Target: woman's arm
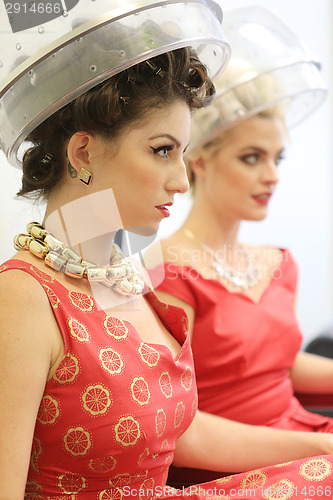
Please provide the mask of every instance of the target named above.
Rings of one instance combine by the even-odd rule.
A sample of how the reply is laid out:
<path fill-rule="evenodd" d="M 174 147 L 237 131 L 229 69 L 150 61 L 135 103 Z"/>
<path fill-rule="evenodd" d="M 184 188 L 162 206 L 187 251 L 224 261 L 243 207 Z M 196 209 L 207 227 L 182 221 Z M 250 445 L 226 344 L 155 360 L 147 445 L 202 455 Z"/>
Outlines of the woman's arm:
<path fill-rule="evenodd" d="M 0 390 L 0 500 L 22 500 L 24 495 L 36 417 L 52 360 L 52 351 L 53 341 L 51 340 L 48 326 L 54 321 L 48 300 L 41 286 L 30 276 L 21 271 L 8 271 L 0 275 L 0 377 L 1 381 Z"/>
<path fill-rule="evenodd" d="M 292 381 L 295 392 L 315 394 L 333 394 L 333 359 L 327 358 L 310 353 L 300 352 L 296 357 L 295 362 L 290 372 L 290 376 Z"/>
<path fill-rule="evenodd" d="M 236 422 L 203 412 L 198 411 L 191 425 L 177 442 L 173 465 L 180 467 L 187 467 L 226 472 L 242 472 L 265 466 L 272 465 L 310 456 L 333 453 L 333 435 L 329 434 L 279 430 L 261 426 L 253 426 Z"/>

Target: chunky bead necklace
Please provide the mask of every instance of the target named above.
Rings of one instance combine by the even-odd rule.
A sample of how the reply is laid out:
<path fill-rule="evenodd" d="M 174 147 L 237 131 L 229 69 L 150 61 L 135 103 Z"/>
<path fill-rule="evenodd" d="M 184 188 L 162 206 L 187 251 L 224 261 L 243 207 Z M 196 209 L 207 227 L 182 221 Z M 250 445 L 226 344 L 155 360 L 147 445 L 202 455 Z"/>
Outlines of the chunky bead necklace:
<path fill-rule="evenodd" d="M 209 253 L 213 263 L 213 267 L 218 276 L 235 286 L 243 290 L 246 290 L 253 287 L 258 284 L 261 280 L 260 274 L 258 268 L 253 265 L 253 257 L 243 246 L 242 251 L 247 263 L 247 268 L 242 272 L 237 273 L 234 269 L 216 257 L 216 253 L 207 245 L 201 242 L 191 231 L 186 228 L 182 228 L 182 232 L 190 239 L 196 242 L 201 248 Z"/>
<path fill-rule="evenodd" d="M 72 278 L 85 278 L 92 282 L 98 282 L 112 289 L 116 292 L 122 295 L 138 295 L 142 293 L 144 288 L 144 283 L 137 269 L 129 259 L 124 257 L 118 245 L 113 243 L 110 261 L 110 265 L 101 267 L 84 260 L 77 254 L 62 242 L 46 231 L 42 225 L 36 222 L 30 222 L 27 226 L 28 235 L 22 233 L 15 236 L 14 241 L 14 245 L 17 250 L 27 249 L 36 256 L 44 260 L 45 264 L 52 268 L 53 270 L 61 272 Z"/>

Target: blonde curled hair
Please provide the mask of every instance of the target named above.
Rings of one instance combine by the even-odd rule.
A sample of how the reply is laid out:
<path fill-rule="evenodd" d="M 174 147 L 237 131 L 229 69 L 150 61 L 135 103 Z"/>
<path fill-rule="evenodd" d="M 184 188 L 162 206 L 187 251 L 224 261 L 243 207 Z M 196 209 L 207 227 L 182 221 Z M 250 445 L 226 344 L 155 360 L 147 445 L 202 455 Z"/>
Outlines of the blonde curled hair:
<path fill-rule="evenodd" d="M 230 131 L 239 123 L 251 117 L 256 116 L 271 118 L 278 117 L 285 125 L 285 117 L 289 102 L 285 97 L 281 99 L 281 89 L 277 78 L 270 73 L 256 75 L 255 69 L 243 60 L 232 60 L 223 74 L 214 82 L 216 90 L 215 98 L 209 107 L 197 110 L 193 113 L 191 123 L 191 134 L 190 145 L 185 157 L 185 161 L 190 181 L 194 181 L 193 173 L 191 167 L 191 162 L 197 158 L 204 152 L 212 151 L 221 144 Z"/>

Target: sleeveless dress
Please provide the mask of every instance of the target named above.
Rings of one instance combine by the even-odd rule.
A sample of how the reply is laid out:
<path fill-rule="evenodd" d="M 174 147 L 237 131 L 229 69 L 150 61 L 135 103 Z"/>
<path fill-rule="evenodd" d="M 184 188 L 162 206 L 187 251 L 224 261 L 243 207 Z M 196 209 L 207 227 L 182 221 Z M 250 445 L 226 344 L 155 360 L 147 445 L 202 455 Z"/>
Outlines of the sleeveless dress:
<path fill-rule="evenodd" d="M 192 341 L 192 346 L 198 391 L 198 409 L 233 420 L 254 425 L 261 425 L 290 430 L 333 432 L 333 419 L 306 411 L 295 398 L 289 372 L 301 347 L 302 337 L 294 309 L 297 280 L 297 266 L 289 250 L 283 250 L 280 266 L 273 271 L 271 282 L 257 303 L 242 293 L 230 293 L 220 281 L 212 279 L 205 279 L 193 268 L 169 263 L 165 265 L 165 278 L 158 289 L 174 296 L 188 303 L 195 311 L 195 318 Z"/>
<path fill-rule="evenodd" d="M 28 273 L 38 281 L 47 295 L 65 344 L 64 356 L 52 379 L 47 382 L 38 413 L 34 434 L 25 498 L 31 500 L 107 500 L 167 498 L 177 498 L 181 495 L 197 500 L 212 497 L 240 499 L 249 493 L 256 498 L 320 498 L 331 497 L 333 492 L 333 456 L 322 456 L 240 474 L 181 491 L 164 486 L 177 438 L 183 433 L 193 419 L 197 406 L 197 398 L 190 343 L 186 335 L 187 321 L 182 309 L 161 303 L 151 291 L 147 298 L 164 324 L 180 344 L 180 351 L 174 358 L 169 349 L 163 345 L 144 343 L 132 325 L 106 314 L 89 295 L 68 290 L 56 280 L 27 262 L 11 259 L 0 267 L 0 273 L 16 269 Z"/>

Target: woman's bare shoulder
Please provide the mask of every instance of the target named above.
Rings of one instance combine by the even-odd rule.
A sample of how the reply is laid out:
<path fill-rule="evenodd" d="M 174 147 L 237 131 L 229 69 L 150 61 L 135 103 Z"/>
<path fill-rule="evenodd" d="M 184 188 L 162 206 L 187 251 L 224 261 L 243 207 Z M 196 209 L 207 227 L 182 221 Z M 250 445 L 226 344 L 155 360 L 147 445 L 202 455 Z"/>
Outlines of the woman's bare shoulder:
<path fill-rule="evenodd" d="M 43 288 L 35 278 L 29 274 L 19 269 L 11 269 L 0 274 L 0 315 L 3 322 L 5 318 L 11 318 L 11 322 L 23 322 L 28 320 L 32 320 L 36 321 L 43 316 L 43 307 L 47 310 L 50 308 L 48 299 Z"/>
<path fill-rule="evenodd" d="M 18 269 L 12 269 L 0 273 L 0 342 L 7 345 L 7 351 L 15 353 L 16 359 L 20 359 L 21 349 L 31 359 L 37 363 L 36 356 L 44 356 L 43 367 L 49 369 L 62 349 L 62 341 L 54 314 L 47 295 L 40 283 L 30 274 Z"/>

